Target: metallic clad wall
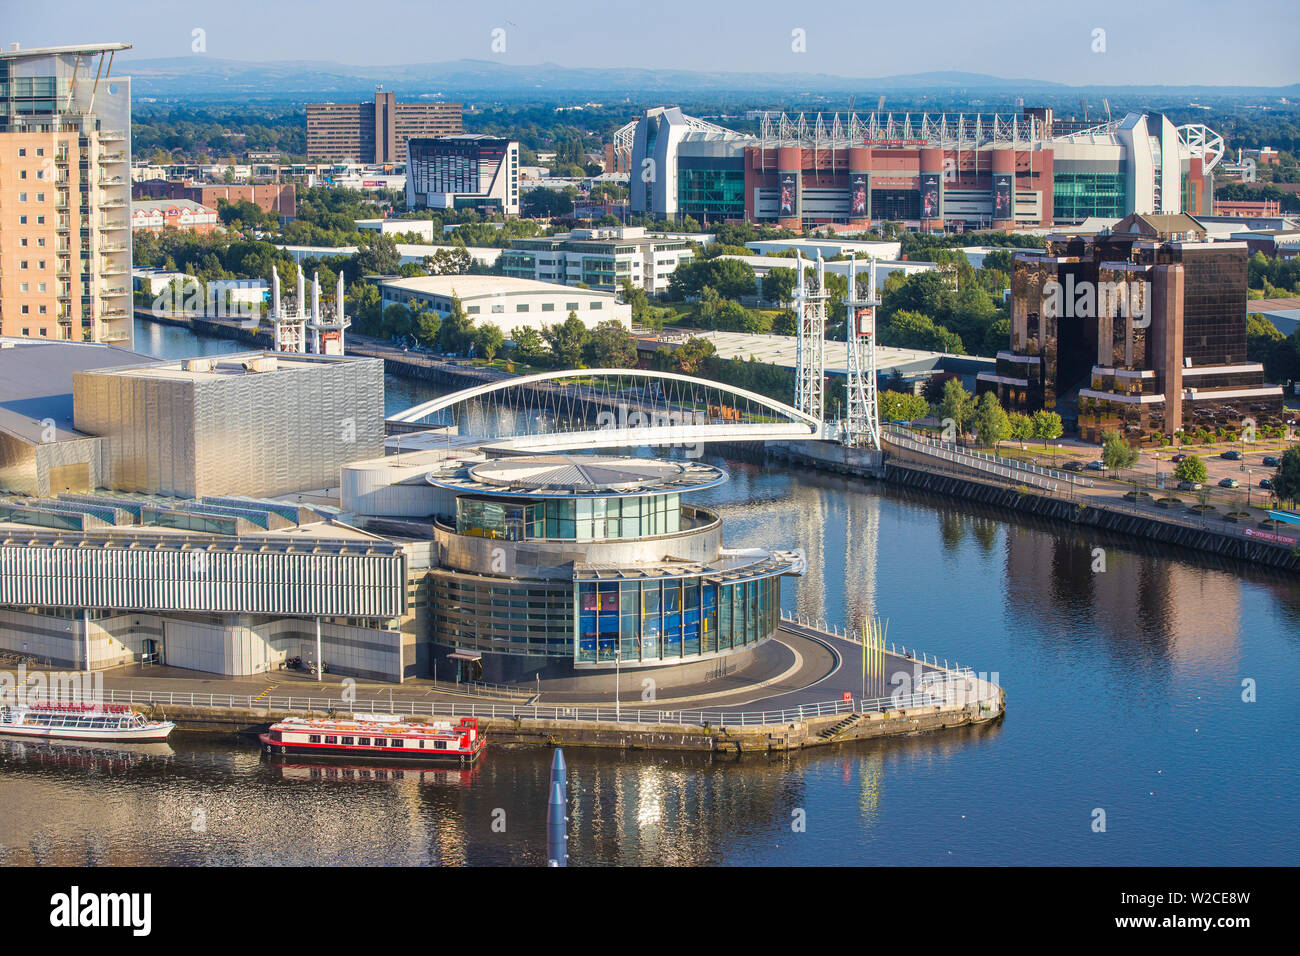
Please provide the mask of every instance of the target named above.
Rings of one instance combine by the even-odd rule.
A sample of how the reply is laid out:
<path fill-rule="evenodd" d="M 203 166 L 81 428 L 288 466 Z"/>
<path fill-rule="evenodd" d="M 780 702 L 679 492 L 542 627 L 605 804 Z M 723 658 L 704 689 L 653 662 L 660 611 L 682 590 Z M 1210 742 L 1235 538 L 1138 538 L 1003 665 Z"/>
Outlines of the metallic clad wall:
<path fill-rule="evenodd" d="M 39 494 L 36 455 L 36 445 L 0 429 L 0 491 L 33 496 Z"/>
<path fill-rule="evenodd" d="M 383 362 L 375 359 L 351 359 L 245 374 L 201 375 L 183 378 L 103 372 L 78 373 L 73 380 L 77 430 L 109 437 L 110 468 L 103 485 L 118 490 L 186 496 L 235 494 L 266 497 L 309 489 L 338 487 L 342 464 L 383 455 Z"/>
<path fill-rule="evenodd" d="M 37 533 L 22 532 L 24 541 L 0 541 L 0 605 L 217 613 L 242 613 L 383 619 L 400 617 L 406 610 L 405 556 L 399 549 L 375 548 L 371 552 L 313 553 L 308 551 L 200 550 L 163 549 L 156 546 L 131 548 L 127 541 L 107 547 L 76 547 L 74 538 L 64 538 L 69 544 L 55 545 L 36 541 Z"/>

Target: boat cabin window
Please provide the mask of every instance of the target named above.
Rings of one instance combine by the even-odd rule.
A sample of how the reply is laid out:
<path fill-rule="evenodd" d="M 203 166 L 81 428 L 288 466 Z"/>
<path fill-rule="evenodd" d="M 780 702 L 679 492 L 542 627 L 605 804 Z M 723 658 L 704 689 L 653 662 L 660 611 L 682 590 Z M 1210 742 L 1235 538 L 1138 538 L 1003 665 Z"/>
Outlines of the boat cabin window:
<path fill-rule="evenodd" d="M 403 747 L 405 743 L 403 739 L 395 738 L 390 741 L 390 746 L 395 747 Z"/>
<path fill-rule="evenodd" d="M 374 740 L 374 746 L 378 747 L 382 747 L 386 746 L 386 739 L 381 737 L 376 737 Z"/>
<path fill-rule="evenodd" d="M 347 745 L 353 745 L 355 742 L 354 738 L 349 736 L 342 737 L 342 744 Z"/>
<path fill-rule="evenodd" d="M 435 749 L 446 749 L 446 741 L 440 740 L 435 742 Z"/>
<path fill-rule="evenodd" d="M 279 741 L 283 740 L 281 731 L 271 731 L 269 737 L 274 741 Z"/>
<path fill-rule="evenodd" d="M 358 737 L 358 746 L 369 746 L 371 742 L 370 737 Z"/>
<path fill-rule="evenodd" d="M 336 736 L 328 735 L 325 738 L 325 744 L 337 744 L 338 741 Z"/>
<path fill-rule="evenodd" d="M 321 735 L 313 734 L 309 736 L 309 743 L 321 743 Z"/>

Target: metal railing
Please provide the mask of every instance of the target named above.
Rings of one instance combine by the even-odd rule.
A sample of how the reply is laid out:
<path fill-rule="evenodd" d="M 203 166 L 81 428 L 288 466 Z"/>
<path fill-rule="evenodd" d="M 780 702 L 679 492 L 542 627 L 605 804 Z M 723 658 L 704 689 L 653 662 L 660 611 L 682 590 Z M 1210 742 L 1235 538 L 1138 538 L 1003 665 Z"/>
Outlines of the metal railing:
<path fill-rule="evenodd" d="M 1024 484 L 1055 492 L 1058 482 L 1088 488 L 1094 483 L 1089 479 L 1066 472 L 1030 464 L 1011 458 L 1002 458 L 906 430 L 898 426 L 886 425 L 884 430 L 889 440 L 919 453 L 935 457 Z"/>
<path fill-rule="evenodd" d="M 396 698 L 373 700 L 348 700 L 330 697 L 300 697 L 105 690 L 101 702 L 144 706 L 243 709 L 287 713 L 382 713 L 407 716 L 498 718 L 720 727 L 750 727 L 794 723 L 817 717 L 887 712 L 924 707 L 938 708 L 976 704 L 986 707 L 996 705 L 996 692 L 970 693 L 970 699 L 958 705 L 950 699 L 955 695 L 927 690 L 881 698 L 819 702 L 779 710 L 734 712 L 704 709 L 660 710 L 581 706 L 549 706 L 500 703 L 465 703 Z M 995 687 L 984 680 L 973 683 Z M 66 702 L 78 702 L 78 698 L 70 697 Z"/>

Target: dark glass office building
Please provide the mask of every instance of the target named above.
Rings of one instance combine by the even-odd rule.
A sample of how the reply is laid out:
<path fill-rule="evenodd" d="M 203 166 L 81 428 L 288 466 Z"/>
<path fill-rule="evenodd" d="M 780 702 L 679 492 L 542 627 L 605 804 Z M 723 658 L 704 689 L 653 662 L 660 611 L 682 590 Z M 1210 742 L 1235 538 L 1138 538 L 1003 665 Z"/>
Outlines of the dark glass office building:
<path fill-rule="evenodd" d="M 1118 430 L 1134 442 L 1196 430 L 1238 429 L 1249 419 L 1258 427 L 1281 425 L 1282 388 L 1265 383 L 1262 364 L 1249 361 L 1246 354 L 1247 249 L 1244 242 L 1206 242 L 1203 225 L 1188 215 L 1131 215 L 1108 232 L 1094 236 L 1051 236 L 1043 253 L 1017 253 L 1013 280 L 1009 350 L 998 353 L 995 372 L 978 375 L 978 392 L 994 391 L 1006 407 L 1027 412 L 1046 408 L 1077 419 L 1080 437 L 1098 443 L 1106 430 Z"/>

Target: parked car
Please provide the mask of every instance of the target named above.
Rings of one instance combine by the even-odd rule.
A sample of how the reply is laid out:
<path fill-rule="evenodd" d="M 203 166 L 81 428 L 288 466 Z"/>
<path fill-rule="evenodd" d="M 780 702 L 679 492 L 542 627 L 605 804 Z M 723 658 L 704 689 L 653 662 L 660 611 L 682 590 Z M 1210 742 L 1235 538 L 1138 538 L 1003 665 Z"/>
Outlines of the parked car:
<path fill-rule="evenodd" d="M 1225 488 L 1235 488 L 1239 487 L 1240 483 L 1238 479 L 1230 477 L 1225 477 L 1218 482 L 1218 486 Z"/>
<path fill-rule="evenodd" d="M 1277 456 L 1267 455 L 1262 458 L 1262 465 L 1275 468 L 1280 466 L 1280 460 Z"/>
<path fill-rule="evenodd" d="M 1266 477 L 1259 480 L 1259 487 L 1266 490 L 1272 490 L 1272 483 L 1270 479 Z"/>
<path fill-rule="evenodd" d="M 1178 487 L 1179 490 L 1190 491 L 1198 491 L 1202 489 L 1202 484 L 1199 482 L 1193 482 L 1184 480 L 1179 482 Z"/>
<path fill-rule="evenodd" d="M 1105 463 L 1099 459 L 1088 462 L 1086 466 L 1087 470 L 1101 471 L 1105 470 Z"/>
<path fill-rule="evenodd" d="M 1241 451 L 1230 450 L 1221 453 L 1219 457 L 1222 459 L 1236 461 L 1241 460 L 1242 456 Z"/>
<path fill-rule="evenodd" d="M 1080 471 L 1084 469 L 1084 464 L 1077 460 L 1072 459 L 1065 462 L 1062 466 L 1064 470 L 1071 471 Z"/>
<path fill-rule="evenodd" d="M 1181 462 L 1187 458 L 1187 454 L 1179 452 L 1172 457 L 1171 461 L 1175 463 Z"/>

